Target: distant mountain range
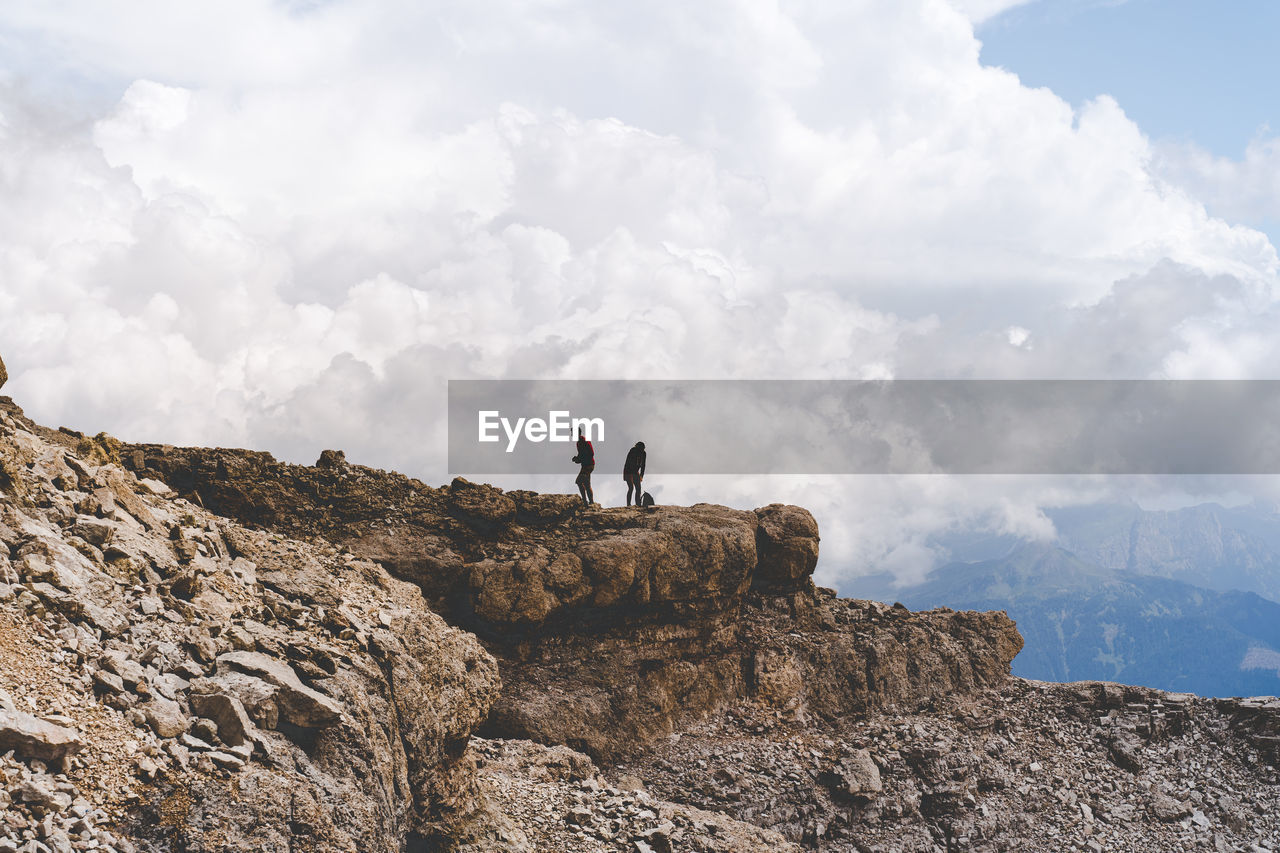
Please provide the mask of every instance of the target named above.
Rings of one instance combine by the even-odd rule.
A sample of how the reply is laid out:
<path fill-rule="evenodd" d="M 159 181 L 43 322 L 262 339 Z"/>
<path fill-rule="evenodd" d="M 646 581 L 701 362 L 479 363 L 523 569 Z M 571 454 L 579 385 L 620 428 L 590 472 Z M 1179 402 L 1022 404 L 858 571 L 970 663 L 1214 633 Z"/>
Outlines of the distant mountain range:
<path fill-rule="evenodd" d="M 1026 543 L 1015 538 L 975 534 L 952 535 L 945 543 L 961 560 L 936 569 L 919 585 L 896 589 L 887 576 L 862 577 L 845 585 L 843 594 L 905 604 L 910 608 L 1003 609 L 1017 622 L 1027 644 L 1012 665 L 1015 675 L 1050 681 L 1102 679 L 1212 696 L 1280 694 L 1280 602 L 1280 519 L 1273 508 L 1257 504 L 1238 508 L 1205 505 L 1169 512 L 1146 511 L 1131 505 L 1106 505 L 1051 512 L 1060 540 L 1052 545 Z"/>
<path fill-rule="evenodd" d="M 1045 515 L 1053 522 L 1059 536 L 1055 544 L 1102 568 L 1168 578 L 1215 590 L 1244 590 L 1280 602 L 1280 511 L 1272 504 L 1259 501 L 1244 506 L 1226 507 L 1212 503 L 1168 511 L 1145 510 L 1135 504 L 1101 504 L 1046 510 Z M 956 561 L 968 562 L 999 558 L 1025 544 L 1016 537 L 967 532 L 940 537 L 937 541 Z"/>

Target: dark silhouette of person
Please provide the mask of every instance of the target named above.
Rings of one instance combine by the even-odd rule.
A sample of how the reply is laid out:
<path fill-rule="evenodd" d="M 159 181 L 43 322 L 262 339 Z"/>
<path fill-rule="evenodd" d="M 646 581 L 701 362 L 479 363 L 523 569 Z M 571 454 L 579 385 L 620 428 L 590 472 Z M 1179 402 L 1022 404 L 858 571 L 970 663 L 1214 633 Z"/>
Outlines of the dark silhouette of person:
<path fill-rule="evenodd" d="M 591 442 L 586 439 L 584 431 L 580 429 L 577 441 L 577 455 L 573 457 L 573 461 L 580 464 L 580 471 L 575 481 L 585 505 L 590 505 L 595 502 L 591 485 L 591 474 L 595 467 L 594 452 Z"/>
<path fill-rule="evenodd" d="M 626 457 L 623 470 L 623 477 L 628 486 L 626 502 L 627 506 L 631 505 L 633 491 L 635 498 L 635 505 L 640 507 L 642 495 L 642 481 L 645 471 L 647 457 L 644 443 L 640 440 L 629 451 Z"/>

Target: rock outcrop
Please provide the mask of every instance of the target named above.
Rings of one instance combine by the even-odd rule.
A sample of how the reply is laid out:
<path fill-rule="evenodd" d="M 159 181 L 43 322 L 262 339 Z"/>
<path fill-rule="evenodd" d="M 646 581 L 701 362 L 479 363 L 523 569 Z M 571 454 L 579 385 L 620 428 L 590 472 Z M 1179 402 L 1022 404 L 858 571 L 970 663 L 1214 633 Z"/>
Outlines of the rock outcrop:
<path fill-rule="evenodd" d="M 483 729 L 488 735 L 567 745 L 606 761 L 642 747 L 747 696 L 766 702 L 792 717 L 837 716 L 882 707 L 915 707 L 938 696 L 979 690 L 1004 680 L 1022 641 L 1011 622 L 1001 614 L 937 613 L 925 616 L 837 599 L 812 584 L 820 534 L 810 512 L 778 503 L 751 512 L 702 503 L 691 507 L 584 509 L 575 496 L 510 492 L 460 479 L 440 488 L 347 463 L 331 452 L 314 468 L 286 465 L 260 453 L 142 445 L 123 447 L 122 457 L 141 477 L 156 478 L 225 515 L 293 535 L 322 536 L 420 586 L 433 608 L 454 624 L 477 633 L 500 663 L 504 687 Z"/>

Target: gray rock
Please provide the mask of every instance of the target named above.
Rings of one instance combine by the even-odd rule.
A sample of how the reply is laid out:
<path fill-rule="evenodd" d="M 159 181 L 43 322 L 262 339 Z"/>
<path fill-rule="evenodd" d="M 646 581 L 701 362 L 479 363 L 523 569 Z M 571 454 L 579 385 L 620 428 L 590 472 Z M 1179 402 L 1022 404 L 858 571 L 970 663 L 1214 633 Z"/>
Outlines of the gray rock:
<path fill-rule="evenodd" d="M 280 688 L 261 679 L 241 672 L 229 671 L 207 679 L 202 678 L 193 681 L 191 696 L 222 693 L 239 701 L 253 723 L 264 729 L 272 730 L 277 727 L 280 715 L 279 696 Z"/>
<path fill-rule="evenodd" d="M 238 651 L 221 655 L 217 658 L 220 669 L 224 665 L 260 678 L 280 688 L 278 700 L 282 717 L 291 724 L 306 728 L 330 727 L 340 721 L 343 709 L 340 703 L 304 685 L 289 664 L 256 652 Z"/>
<path fill-rule="evenodd" d="M 116 532 L 117 527 L 115 523 L 109 520 L 96 518 L 89 516 L 80 516 L 70 530 L 72 534 L 78 536 L 91 544 L 100 548 L 104 546 L 112 540 Z"/>
<path fill-rule="evenodd" d="M 146 683 L 145 670 L 138 662 L 128 657 L 126 653 L 117 649 L 105 651 L 99 661 L 100 665 L 106 669 L 120 676 L 127 687 L 134 688 L 139 683 Z"/>
<path fill-rule="evenodd" d="M 26 713 L 18 711 L 0 710 L 0 754 L 11 749 L 23 758 L 56 761 L 80 751 L 85 744 L 79 734 L 71 729 L 45 721 Z"/>
<path fill-rule="evenodd" d="M 183 733 L 179 739 L 180 744 L 188 749 L 198 751 L 209 751 L 214 748 L 211 744 L 196 737 L 188 733 Z"/>
<path fill-rule="evenodd" d="M 192 694 L 188 697 L 194 712 L 214 722 L 217 726 L 219 737 L 228 746 L 238 746 L 244 744 L 249 739 L 253 726 L 242 703 L 234 696 L 223 693 L 205 694 Z"/>
<path fill-rule="evenodd" d="M 148 723 L 157 735 L 166 738 L 178 737 L 189 728 L 189 721 L 175 701 L 160 696 L 156 696 L 140 707 Z"/>
<path fill-rule="evenodd" d="M 60 813 L 70 806 L 73 798 L 68 794 L 53 790 L 43 783 L 33 779 L 29 779 L 18 785 L 16 791 L 18 799 L 43 810 Z"/>
<path fill-rule="evenodd" d="M 869 799 L 883 791 L 883 786 L 879 770 L 867 749 L 859 749 L 842 761 L 835 771 L 840 781 L 841 792 L 859 799 Z"/>
<path fill-rule="evenodd" d="M 245 760 L 238 755 L 219 750 L 212 750 L 206 754 L 211 759 L 218 765 L 232 769 L 238 769 L 244 766 Z"/>
<path fill-rule="evenodd" d="M 190 682 L 173 673 L 167 673 L 157 676 L 154 680 L 153 685 L 158 693 L 171 700 L 177 700 L 179 696 L 190 688 Z"/>
<path fill-rule="evenodd" d="M 1191 814 L 1189 806 L 1166 794 L 1156 793 L 1148 808 L 1151 815 L 1161 822 L 1170 823 L 1175 822 Z"/>

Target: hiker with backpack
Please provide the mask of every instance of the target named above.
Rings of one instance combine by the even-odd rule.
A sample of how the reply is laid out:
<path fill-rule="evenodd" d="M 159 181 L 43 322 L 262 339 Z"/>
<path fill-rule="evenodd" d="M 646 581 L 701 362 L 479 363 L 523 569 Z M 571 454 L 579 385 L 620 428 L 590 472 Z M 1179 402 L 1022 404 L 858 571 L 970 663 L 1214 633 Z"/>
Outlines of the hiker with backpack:
<path fill-rule="evenodd" d="M 591 485 L 591 474 L 594 469 L 594 452 L 591 442 L 586 439 L 584 431 L 580 428 L 577 443 L 577 454 L 573 457 L 572 461 L 580 465 L 580 471 L 575 481 L 585 505 L 590 505 L 595 502 Z"/>
<path fill-rule="evenodd" d="M 642 500 L 642 480 L 644 475 L 647 457 L 644 443 L 640 440 L 629 450 L 624 464 L 623 475 L 624 480 L 627 484 L 627 492 L 626 505 L 630 507 L 633 491 L 635 496 L 635 505 L 640 507 Z"/>

